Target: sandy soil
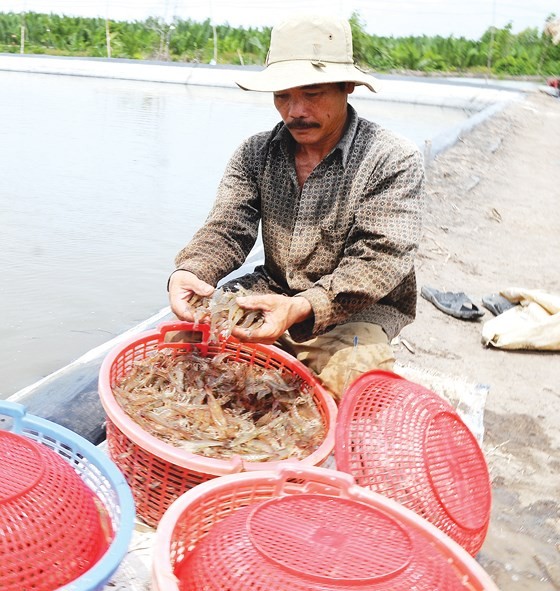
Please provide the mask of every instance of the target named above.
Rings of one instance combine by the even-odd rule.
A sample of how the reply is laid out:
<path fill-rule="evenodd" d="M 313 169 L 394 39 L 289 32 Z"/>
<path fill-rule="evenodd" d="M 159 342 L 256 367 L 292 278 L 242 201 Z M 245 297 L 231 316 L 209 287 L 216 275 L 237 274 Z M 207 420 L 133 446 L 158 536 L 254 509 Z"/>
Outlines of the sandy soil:
<path fill-rule="evenodd" d="M 484 122 L 428 166 L 428 205 L 424 236 L 418 259 L 418 283 L 446 291 L 465 291 L 480 308 L 482 296 L 514 286 L 560 293 L 560 100 L 535 92 Z M 480 321 L 463 321 L 447 315 L 419 296 L 417 321 L 403 331 L 396 353 L 399 362 L 490 385 L 484 416 L 485 433 L 483 446 L 492 478 L 493 502 L 491 525 L 478 559 L 502 591 L 560 590 L 560 353 L 497 350 L 481 345 L 482 324 L 493 317 L 488 310 Z"/>

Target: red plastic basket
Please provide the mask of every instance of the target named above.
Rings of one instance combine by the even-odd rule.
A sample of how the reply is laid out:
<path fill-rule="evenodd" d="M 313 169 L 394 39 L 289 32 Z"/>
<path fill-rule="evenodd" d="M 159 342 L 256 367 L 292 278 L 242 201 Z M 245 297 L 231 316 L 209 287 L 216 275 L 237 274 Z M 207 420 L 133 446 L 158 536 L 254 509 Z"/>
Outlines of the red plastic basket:
<path fill-rule="evenodd" d="M 334 470 L 285 464 L 276 470 L 218 477 L 186 492 L 171 505 L 158 525 L 151 580 L 155 591 L 242 591 L 262 589 L 269 591 L 299 591 L 363 589 L 367 591 L 443 590 L 497 591 L 497 587 L 471 555 L 432 524 L 393 500 L 356 485 L 351 476 Z"/>
<path fill-rule="evenodd" d="M 229 360 L 275 369 L 298 376 L 308 386 L 325 424 L 326 435 L 320 446 L 312 453 L 299 461 L 306 465 L 320 465 L 328 458 L 334 447 L 334 433 L 336 425 L 337 407 L 332 398 L 304 365 L 286 353 L 273 346 L 241 343 L 231 338 L 209 343 L 209 326 L 173 322 L 161 324 L 158 328 L 131 339 L 112 351 L 102 362 L 99 379 L 99 395 L 107 416 L 107 442 L 110 457 L 122 471 L 133 492 L 136 504 L 137 514 L 150 525 L 155 526 L 170 504 L 180 495 L 191 488 L 215 477 L 244 471 L 270 469 L 288 460 L 273 462 L 249 462 L 239 456 L 229 459 L 215 459 L 187 452 L 169 444 L 148 433 L 130 418 L 115 400 L 112 389 L 121 378 L 126 375 L 135 361 L 143 359 L 163 348 L 180 353 L 195 347 L 204 355 L 213 357 L 227 351 Z M 192 333 L 195 343 L 169 342 L 170 334 L 178 331 Z"/>
<path fill-rule="evenodd" d="M 478 552 L 485 538 L 489 524 L 491 503 L 491 487 L 487 465 L 480 447 L 474 436 L 451 406 L 434 392 L 390 372 L 372 371 L 364 374 L 351 384 L 339 407 L 339 417 L 336 432 L 335 455 L 337 468 L 352 475 L 358 484 L 398 501 L 431 522 L 474 555 Z"/>
<path fill-rule="evenodd" d="M 51 449 L 22 435 L 0 430 L 0 588 L 4 591 L 21 591 L 28 588 L 37 591 L 51 591 L 72 582 L 95 565 L 108 548 L 112 538 L 111 519 L 96 496 L 67 461 Z"/>

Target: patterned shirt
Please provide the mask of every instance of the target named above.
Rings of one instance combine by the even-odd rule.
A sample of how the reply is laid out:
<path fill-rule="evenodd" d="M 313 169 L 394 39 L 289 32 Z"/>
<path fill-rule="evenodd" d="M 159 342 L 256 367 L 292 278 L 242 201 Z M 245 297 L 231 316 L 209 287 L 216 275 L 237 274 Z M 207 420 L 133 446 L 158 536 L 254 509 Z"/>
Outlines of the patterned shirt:
<path fill-rule="evenodd" d="M 269 132 L 259 133 L 245 140 L 232 156 L 219 186 L 216 201 L 204 225 L 176 258 L 176 265 L 191 272 L 212 285 L 242 265 L 257 239 L 260 225 L 265 256 L 263 265 L 233 282 L 257 293 L 276 293 L 306 297 L 314 311 L 310 318 L 291 327 L 290 334 L 295 341 L 303 341 L 324 333 L 339 324 L 361 321 L 379 324 L 391 339 L 415 318 L 417 289 L 414 268 L 414 259 L 420 237 L 424 195 L 424 168 L 421 152 L 412 142 L 358 116 L 352 106 L 348 105 L 348 124 L 342 139 L 315 168 L 300 189 L 296 173 L 293 138 L 282 121 Z"/>

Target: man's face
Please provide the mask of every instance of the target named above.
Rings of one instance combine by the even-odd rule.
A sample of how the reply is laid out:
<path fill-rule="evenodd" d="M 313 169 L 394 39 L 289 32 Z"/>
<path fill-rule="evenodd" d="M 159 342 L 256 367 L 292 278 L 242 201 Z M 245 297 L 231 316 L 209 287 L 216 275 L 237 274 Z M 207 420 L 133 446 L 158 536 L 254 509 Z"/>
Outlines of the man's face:
<path fill-rule="evenodd" d="M 319 145 L 327 143 L 337 142 L 344 130 L 347 114 L 347 97 L 354 89 L 354 83 L 334 83 L 303 86 L 280 91 L 274 93 L 274 105 L 297 143 L 304 145 Z"/>

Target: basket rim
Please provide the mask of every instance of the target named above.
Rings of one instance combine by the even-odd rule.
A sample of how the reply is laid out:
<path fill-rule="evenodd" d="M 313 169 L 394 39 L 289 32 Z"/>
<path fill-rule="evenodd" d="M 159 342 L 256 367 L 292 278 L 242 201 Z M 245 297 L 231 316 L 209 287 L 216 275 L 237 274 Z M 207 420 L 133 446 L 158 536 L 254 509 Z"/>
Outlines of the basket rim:
<path fill-rule="evenodd" d="M 462 435 L 468 439 L 471 450 L 477 461 L 479 467 L 485 470 L 487 477 L 484 482 L 485 495 L 484 493 L 485 511 L 486 517 L 483 523 L 476 526 L 472 526 L 465 524 L 463 519 L 457 517 L 445 501 L 434 477 L 428 466 L 429 460 L 425 458 L 428 479 L 434 495 L 441 508 L 453 523 L 463 531 L 471 533 L 485 533 L 489 527 L 491 507 L 492 506 L 491 489 L 489 478 L 487 462 L 482 449 L 473 433 L 463 421 L 455 410 L 451 408 L 451 410 L 442 410 L 434 414 L 424 436 L 424 451 L 426 450 L 430 437 L 430 429 L 436 420 L 444 416 L 448 416 L 456 422 L 461 431 Z"/>
<path fill-rule="evenodd" d="M 171 563 L 171 544 L 175 526 L 181 516 L 187 512 L 192 504 L 232 490 L 265 482 L 269 482 L 279 496 L 298 493 L 281 491 L 282 485 L 290 479 L 300 479 L 303 488 L 306 482 L 320 482 L 333 488 L 333 496 L 338 496 L 364 503 L 384 512 L 398 521 L 428 536 L 445 557 L 452 558 L 463 574 L 469 576 L 472 580 L 480 585 L 475 591 L 500 591 L 487 573 L 471 554 L 437 527 L 414 512 L 394 500 L 355 484 L 353 477 L 346 473 L 330 469 L 313 466 L 302 466 L 295 463 L 281 466 L 274 470 L 222 476 L 200 484 L 179 496 L 168 508 L 157 526 L 152 567 L 152 583 L 156 591 L 179 591 L 178 582 Z"/>
<path fill-rule="evenodd" d="M 193 323 L 173 323 L 160 323 L 157 328 L 133 336 L 122 342 L 108 353 L 103 360 L 99 371 L 98 390 L 101 403 L 107 415 L 117 428 L 136 444 L 160 458 L 181 467 L 220 476 L 248 471 L 270 470 L 286 462 L 295 462 L 307 465 L 314 465 L 325 461 L 334 448 L 338 408 L 333 398 L 317 380 L 314 385 L 324 406 L 325 413 L 330 419 L 323 442 L 309 455 L 301 459 L 254 462 L 244 460 L 240 454 L 226 460 L 211 458 L 189 452 L 167 443 L 145 431 L 129 417 L 116 400 L 113 394 L 110 382 L 111 369 L 115 361 L 124 350 L 132 346 L 149 342 L 162 335 L 162 331 L 172 325 L 174 330 L 188 330 L 194 327 Z M 258 351 L 268 353 L 280 358 L 297 368 L 299 372 L 313 377 L 309 369 L 301 362 L 275 346 L 255 343 L 241 343 Z M 239 342 L 232 339 L 233 344 Z"/>
<path fill-rule="evenodd" d="M 68 591 L 92 591 L 100 588 L 99 584 L 105 584 L 119 567 L 128 550 L 134 527 L 135 511 L 135 506 L 131 490 L 123 475 L 109 457 L 93 444 L 86 439 L 63 426 L 46 419 L 27 413 L 26 407 L 22 404 L 6 400 L 0 400 L 0 415 L 7 415 L 13 418 L 13 422 L 11 432 L 29 437 L 25 430 L 33 431 L 46 436 L 57 442 L 70 446 L 72 452 L 80 454 L 98 469 L 109 482 L 116 494 L 120 513 L 120 520 L 118 529 L 114 533 L 114 537 L 106 551 L 93 567 L 64 587 Z"/>

